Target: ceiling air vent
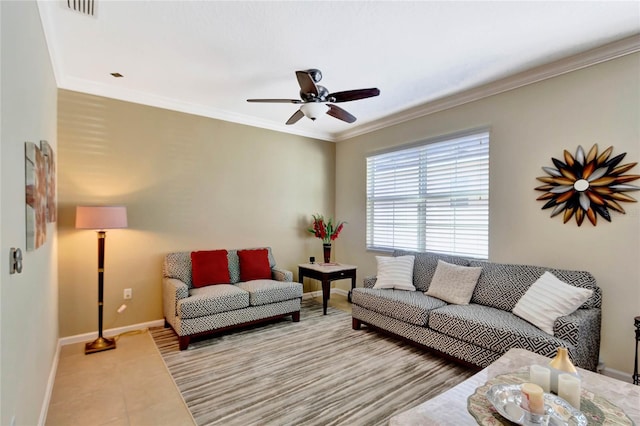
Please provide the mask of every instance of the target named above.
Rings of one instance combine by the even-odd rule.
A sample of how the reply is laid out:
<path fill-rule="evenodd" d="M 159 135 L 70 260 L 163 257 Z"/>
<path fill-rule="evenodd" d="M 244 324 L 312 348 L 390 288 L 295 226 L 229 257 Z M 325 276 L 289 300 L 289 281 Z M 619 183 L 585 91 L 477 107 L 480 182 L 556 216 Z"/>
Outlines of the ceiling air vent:
<path fill-rule="evenodd" d="M 66 5 L 68 9 L 87 15 L 91 16 L 95 16 L 95 0 L 66 0 Z"/>

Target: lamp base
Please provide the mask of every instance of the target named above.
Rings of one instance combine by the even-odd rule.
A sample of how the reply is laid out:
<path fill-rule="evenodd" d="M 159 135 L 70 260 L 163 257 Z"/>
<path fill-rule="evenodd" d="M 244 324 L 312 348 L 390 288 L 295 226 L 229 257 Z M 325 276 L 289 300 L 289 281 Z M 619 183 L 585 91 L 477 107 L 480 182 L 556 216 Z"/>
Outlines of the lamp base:
<path fill-rule="evenodd" d="M 112 349 L 116 349 L 116 343 L 114 339 L 110 339 L 102 337 L 100 337 L 94 341 L 90 343 L 86 343 L 85 348 L 85 354 L 89 354 L 93 353 Z"/>

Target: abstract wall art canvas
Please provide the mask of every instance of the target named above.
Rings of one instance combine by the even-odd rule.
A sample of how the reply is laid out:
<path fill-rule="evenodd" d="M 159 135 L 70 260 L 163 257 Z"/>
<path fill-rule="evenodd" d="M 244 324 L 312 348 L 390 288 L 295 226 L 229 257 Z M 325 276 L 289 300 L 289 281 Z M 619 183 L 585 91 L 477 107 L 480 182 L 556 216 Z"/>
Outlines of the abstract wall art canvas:
<path fill-rule="evenodd" d="M 54 152 L 46 140 L 40 140 L 40 146 L 41 152 L 44 157 L 46 192 L 46 222 L 56 222 L 57 218 L 56 175 L 56 169 Z"/>
<path fill-rule="evenodd" d="M 25 181 L 26 203 L 26 247 L 27 251 L 35 250 L 45 243 L 46 239 L 46 175 L 45 160 L 41 151 L 36 144 L 29 142 L 25 142 Z"/>

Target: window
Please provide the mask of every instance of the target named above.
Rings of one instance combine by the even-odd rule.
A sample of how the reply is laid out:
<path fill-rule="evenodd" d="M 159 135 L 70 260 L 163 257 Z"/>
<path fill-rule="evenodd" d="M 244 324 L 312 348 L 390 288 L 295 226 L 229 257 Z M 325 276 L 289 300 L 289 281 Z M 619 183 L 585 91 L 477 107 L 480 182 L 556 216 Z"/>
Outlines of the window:
<path fill-rule="evenodd" d="M 425 141 L 417 145 L 367 157 L 367 249 L 380 250 L 404 249 L 415 251 L 428 251 L 487 259 L 488 255 L 489 159 L 489 133 L 485 131 L 433 141 Z"/>

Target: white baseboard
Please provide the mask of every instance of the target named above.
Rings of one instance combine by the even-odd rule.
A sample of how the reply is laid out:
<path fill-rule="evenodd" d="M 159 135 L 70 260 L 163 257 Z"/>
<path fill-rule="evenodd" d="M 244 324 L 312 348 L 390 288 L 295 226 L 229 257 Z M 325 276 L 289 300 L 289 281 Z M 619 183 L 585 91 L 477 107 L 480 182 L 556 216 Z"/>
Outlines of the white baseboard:
<path fill-rule="evenodd" d="M 61 348 L 60 340 L 59 338 L 57 345 L 52 364 L 51 370 L 49 376 L 41 409 L 40 416 L 38 422 L 38 426 L 44 426 L 47 418 L 48 410 L 49 405 L 55 381 Z"/>
<path fill-rule="evenodd" d="M 152 327 L 164 326 L 164 319 L 120 327 L 102 331 L 105 337 L 116 336 L 123 333 L 136 330 Z M 59 339 L 60 346 L 84 342 L 90 342 L 94 340 L 98 337 L 98 332 L 93 332 L 72 336 L 70 336 Z"/>
<path fill-rule="evenodd" d="M 632 376 L 632 374 L 613 369 L 605 367 L 602 371 L 602 374 L 609 377 L 625 382 L 629 383 L 633 383 Z"/>

